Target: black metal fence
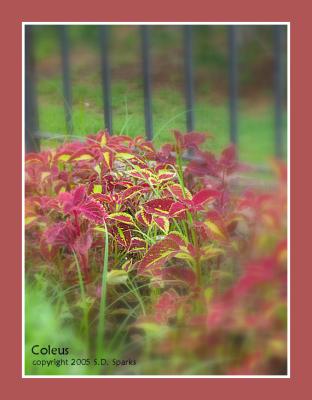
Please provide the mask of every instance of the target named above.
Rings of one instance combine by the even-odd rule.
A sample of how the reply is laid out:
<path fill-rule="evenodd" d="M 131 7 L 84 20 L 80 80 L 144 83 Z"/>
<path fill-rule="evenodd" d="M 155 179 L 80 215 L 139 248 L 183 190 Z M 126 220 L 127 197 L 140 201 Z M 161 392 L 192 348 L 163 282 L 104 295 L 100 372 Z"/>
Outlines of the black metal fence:
<path fill-rule="evenodd" d="M 40 147 L 40 132 L 38 120 L 38 111 L 36 91 L 36 85 L 33 37 L 33 26 L 26 24 L 25 29 L 25 136 L 26 152 L 38 151 Z M 283 113 L 285 86 L 285 74 L 283 70 L 283 41 L 285 25 L 272 25 L 274 36 L 274 72 L 275 125 L 274 134 L 275 156 L 281 158 L 283 154 Z M 238 125 L 238 98 L 239 94 L 238 85 L 239 80 L 237 34 L 239 27 L 235 25 L 228 25 L 228 53 L 229 61 L 228 76 L 229 86 L 228 90 L 229 104 L 229 141 L 237 145 L 239 132 Z M 184 66 L 186 130 L 191 131 L 197 128 L 194 116 L 194 76 L 193 53 L 193 38 L 191 25 L 180 26 L 183 31 L 183 58 Z M 143 89 L 145 126 L 147 140 L 153 140 L 152 88 L 150 47 L 150 26 L 144 24 L 140 29 Z M 113 130 L 111 87 L 110 60 L 109 54 L 110 30 L 108 25 L 103 25 L 98 28 L 101 53 L 101 70 L 103 94 L 103 106 L 104 126 L 111 134 Z M 58 29 L 60 43 L 63 86 L 64 106 L 67 132 L 69 136 L 73 131 L 72 110 L 72 97 L 70 73 L 68 27 L 64 25 L 60 25 L 55 27 Z"/>

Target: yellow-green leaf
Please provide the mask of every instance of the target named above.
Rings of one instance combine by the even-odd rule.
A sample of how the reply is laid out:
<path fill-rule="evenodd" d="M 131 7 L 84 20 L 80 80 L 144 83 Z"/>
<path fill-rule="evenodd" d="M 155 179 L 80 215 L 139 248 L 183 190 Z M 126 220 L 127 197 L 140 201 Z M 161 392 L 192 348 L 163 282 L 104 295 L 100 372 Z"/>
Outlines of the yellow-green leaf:
<path fill-rule="evenodd" d="M 105 146 L 107 144 L 107 140 L 106 133 L 104 133 L 101 138 L 101 142 L 100 143 L 101 147 Z"/>
<path fill-rule="evenodd" d="M 92 155 L 88 154 L 83 154 L 79 156 L 76 158 L 75 156 L 74 160 L 77 161 L 86 161 L 90 160 L 94 158 Z"/>
<path fill-rule="evenodd" d="M 37 219 L 37 216 L 29 216 L 25 218 L 25 225 L 27 225 L 31 223 L 32 222 Z"/>
<path fill-rule="evenodd" d="M 226 240 L 226 236 L 225 235 L 222 231 L 218 225 L 213 222 L 208 220 L 208 221 L 205 222 L 206 226 L 208 227 L 211 232 L 220 238 L 224 240 Z"/>
<path fill-rule="evenodd" d="M 95 184 L 93 187 L 93 193 L 102 193 L 102 185 L 98 184 Z"/>
<path fill-rule="evenodd" d="M 122 266 L 122 268 L 121 266 L 122 270 L 129 272 L 132 270 L 132 263 L 133 263 L 132 259 L 128 259 L 130 260 L 126 260 Z"/>
<path fill-rule="evenodd" d="M 110 167 L 111 157 L 110 158 L 110 154 L 107 150 L 107 152 L 103 152 L 103 156 L 106 163 L 108 167 Z"/>
<path fill-rule="evenodd" d="M 56 159 L 59 161 L 67 162 L 71 156 L 70 154 L 63 154 Z"/>
<path fill-rule="evenodd" d="M 135 156 L 134 155 L 130 153 L 120 152 L 121 153 L 117 153 L 116 156 L 117 159 L 121 159 L 126 160 L 135 158 Z"/>
<path fill-rule="evenodd" d="M 101 178 L 101 167 L 98 165 L 97 164 L 94 168 L 94 169 L 98 174 Z"/>
<path fill-rule="evenodd" d="M 114 213 L 109 215 L 109 218 L 122 223 L 131 225 L 135 225 L 133 219 L 131 215 L 123 212 L 118 212 L 120 213 Z"/>
<path fill-rule="evenodd" d="M 125 284 L 128 278 L 128 273 L 124 270 L 111 270 L 107 275 L 107 284 L 110 285 L 114 285 Z"/>

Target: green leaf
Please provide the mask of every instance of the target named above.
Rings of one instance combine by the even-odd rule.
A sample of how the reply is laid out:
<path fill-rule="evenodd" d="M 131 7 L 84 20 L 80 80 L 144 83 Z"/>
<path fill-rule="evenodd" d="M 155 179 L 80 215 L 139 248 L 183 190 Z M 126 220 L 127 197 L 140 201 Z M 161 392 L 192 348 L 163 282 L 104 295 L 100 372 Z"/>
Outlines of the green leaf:
<path fill-rule="evenodd" d="M 150 322 L 142 322 L 137 324 L 136 325 L 136 326 L 144 331 L 145 333 L 146 334 L 152 337 L 158 338 L 166 335 L 170 329 L 168 326 L 154 323 Z"/>
<path fill-rule="evenodd" d="M 31 223 L 32 222 L 37 219 L 37 216 L 29 216 L 25 218 L 25 225 L 27 225 Z"/>
<path fill-rule="evenodd" d="M 71 156 L 71 154 L 63 154 L 57 157 L 58 162 L 59 161 L 63 161 L 64 162 L 68 161 Z"/>
<path fill-rule="evenodd" d="M 107 284 L 110 285 L 116 285 L 125 284 L 128 278 L 128 273 L 124 270 L 111 270 L 107 275 Z"/>
<path fill-rule="evenodd" d="M 126 260 L 122 266 L 122 268 L 121 266 L 122 270 L 129 272 L 132 270 L 132 263 L 133 263 L 132 259 L 128 259 L 130 260 Z"/>
<path fill-rule="evenodd" d="M 93 187 L 93 193 L 102 193 L 102 185 L 98 184 L 95 184 Z"/>
<path fill-rule="evenodd" d="M 120 152 L 116 154 L 116 158 L 119 159 L 121 159 L 126 160 L 135 158 L 136 157 L 132 154 L 130 153 Z"/>

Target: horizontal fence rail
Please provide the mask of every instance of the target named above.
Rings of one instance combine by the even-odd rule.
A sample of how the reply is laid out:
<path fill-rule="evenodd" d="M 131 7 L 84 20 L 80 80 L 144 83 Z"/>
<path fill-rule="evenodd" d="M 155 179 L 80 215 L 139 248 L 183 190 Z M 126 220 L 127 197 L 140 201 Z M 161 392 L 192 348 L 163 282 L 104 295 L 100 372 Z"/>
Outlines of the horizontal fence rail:
<path fill-rule="evenodd" d="M 32 25 L 25 25 L 25 144 L 27 152 L 40 151 L 40 137 L 44 137 L 39 128 L 38 108 L 36 90 L 36 69 L 34 57 L 34 34 Z M 274 97 L 275 122 L 274 135 L 274 150 L 276 158 L 283 158 L 283 110 L 285 87 L 283 60 L 283 51 L 284 25 L 278 25 L 272 26 L 274 50 L 274 85 L 273 89 Z M 238 40 L 239 26 L 230 24 L 227 28 L 228 32 L 228 87 L 229 109 L 229 141 L 237 146 L 239 133 L 238 123 L 239 109 L 239 51 Z M 153 140 L 152 76 L 152 66 L 150 36 L 154 27 L 144 25 L 139 27 L 139 38 L 141 45 L 141 57 L 144 109 L 145 131 L 147 140 Z M 186 131 L 192 131 L 196 129 L 195 118 L 195 112 L 193 38 L 193 29 L 191 25 L 181 26 L 184 72 Z M 100 51 L 104 125 L 110 134 L 113 134 L 113 119 L 111 85 L 110 46 L 110 27 L 102 24 L 99 28 L 99 45 Z M 63 87 L 64 109 L 66 128 L 68 136 L 73 135 L 74 130 L 73 121 L 72 90 L 70 72 L 70 44 L 68 34 L 68 26 L 62 25 L 57 27 L 59 35 Z"/>

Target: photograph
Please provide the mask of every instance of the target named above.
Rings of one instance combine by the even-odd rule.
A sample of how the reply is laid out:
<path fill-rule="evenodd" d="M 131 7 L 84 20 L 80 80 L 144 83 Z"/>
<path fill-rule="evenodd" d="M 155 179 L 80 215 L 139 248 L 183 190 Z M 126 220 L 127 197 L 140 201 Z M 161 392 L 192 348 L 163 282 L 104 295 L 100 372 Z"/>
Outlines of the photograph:
<path fill-rule="evenodd" d="M 286 22 L 232 22 L 115 22 L 23 22 L 21 27 L 22 45 L 23 132 L 22 217 L 23 377 L 43 378 L 120 377 L 142 378 L 289 377 L 290 355 L 289 173 L 289 97 L 290 23 Z"/>

